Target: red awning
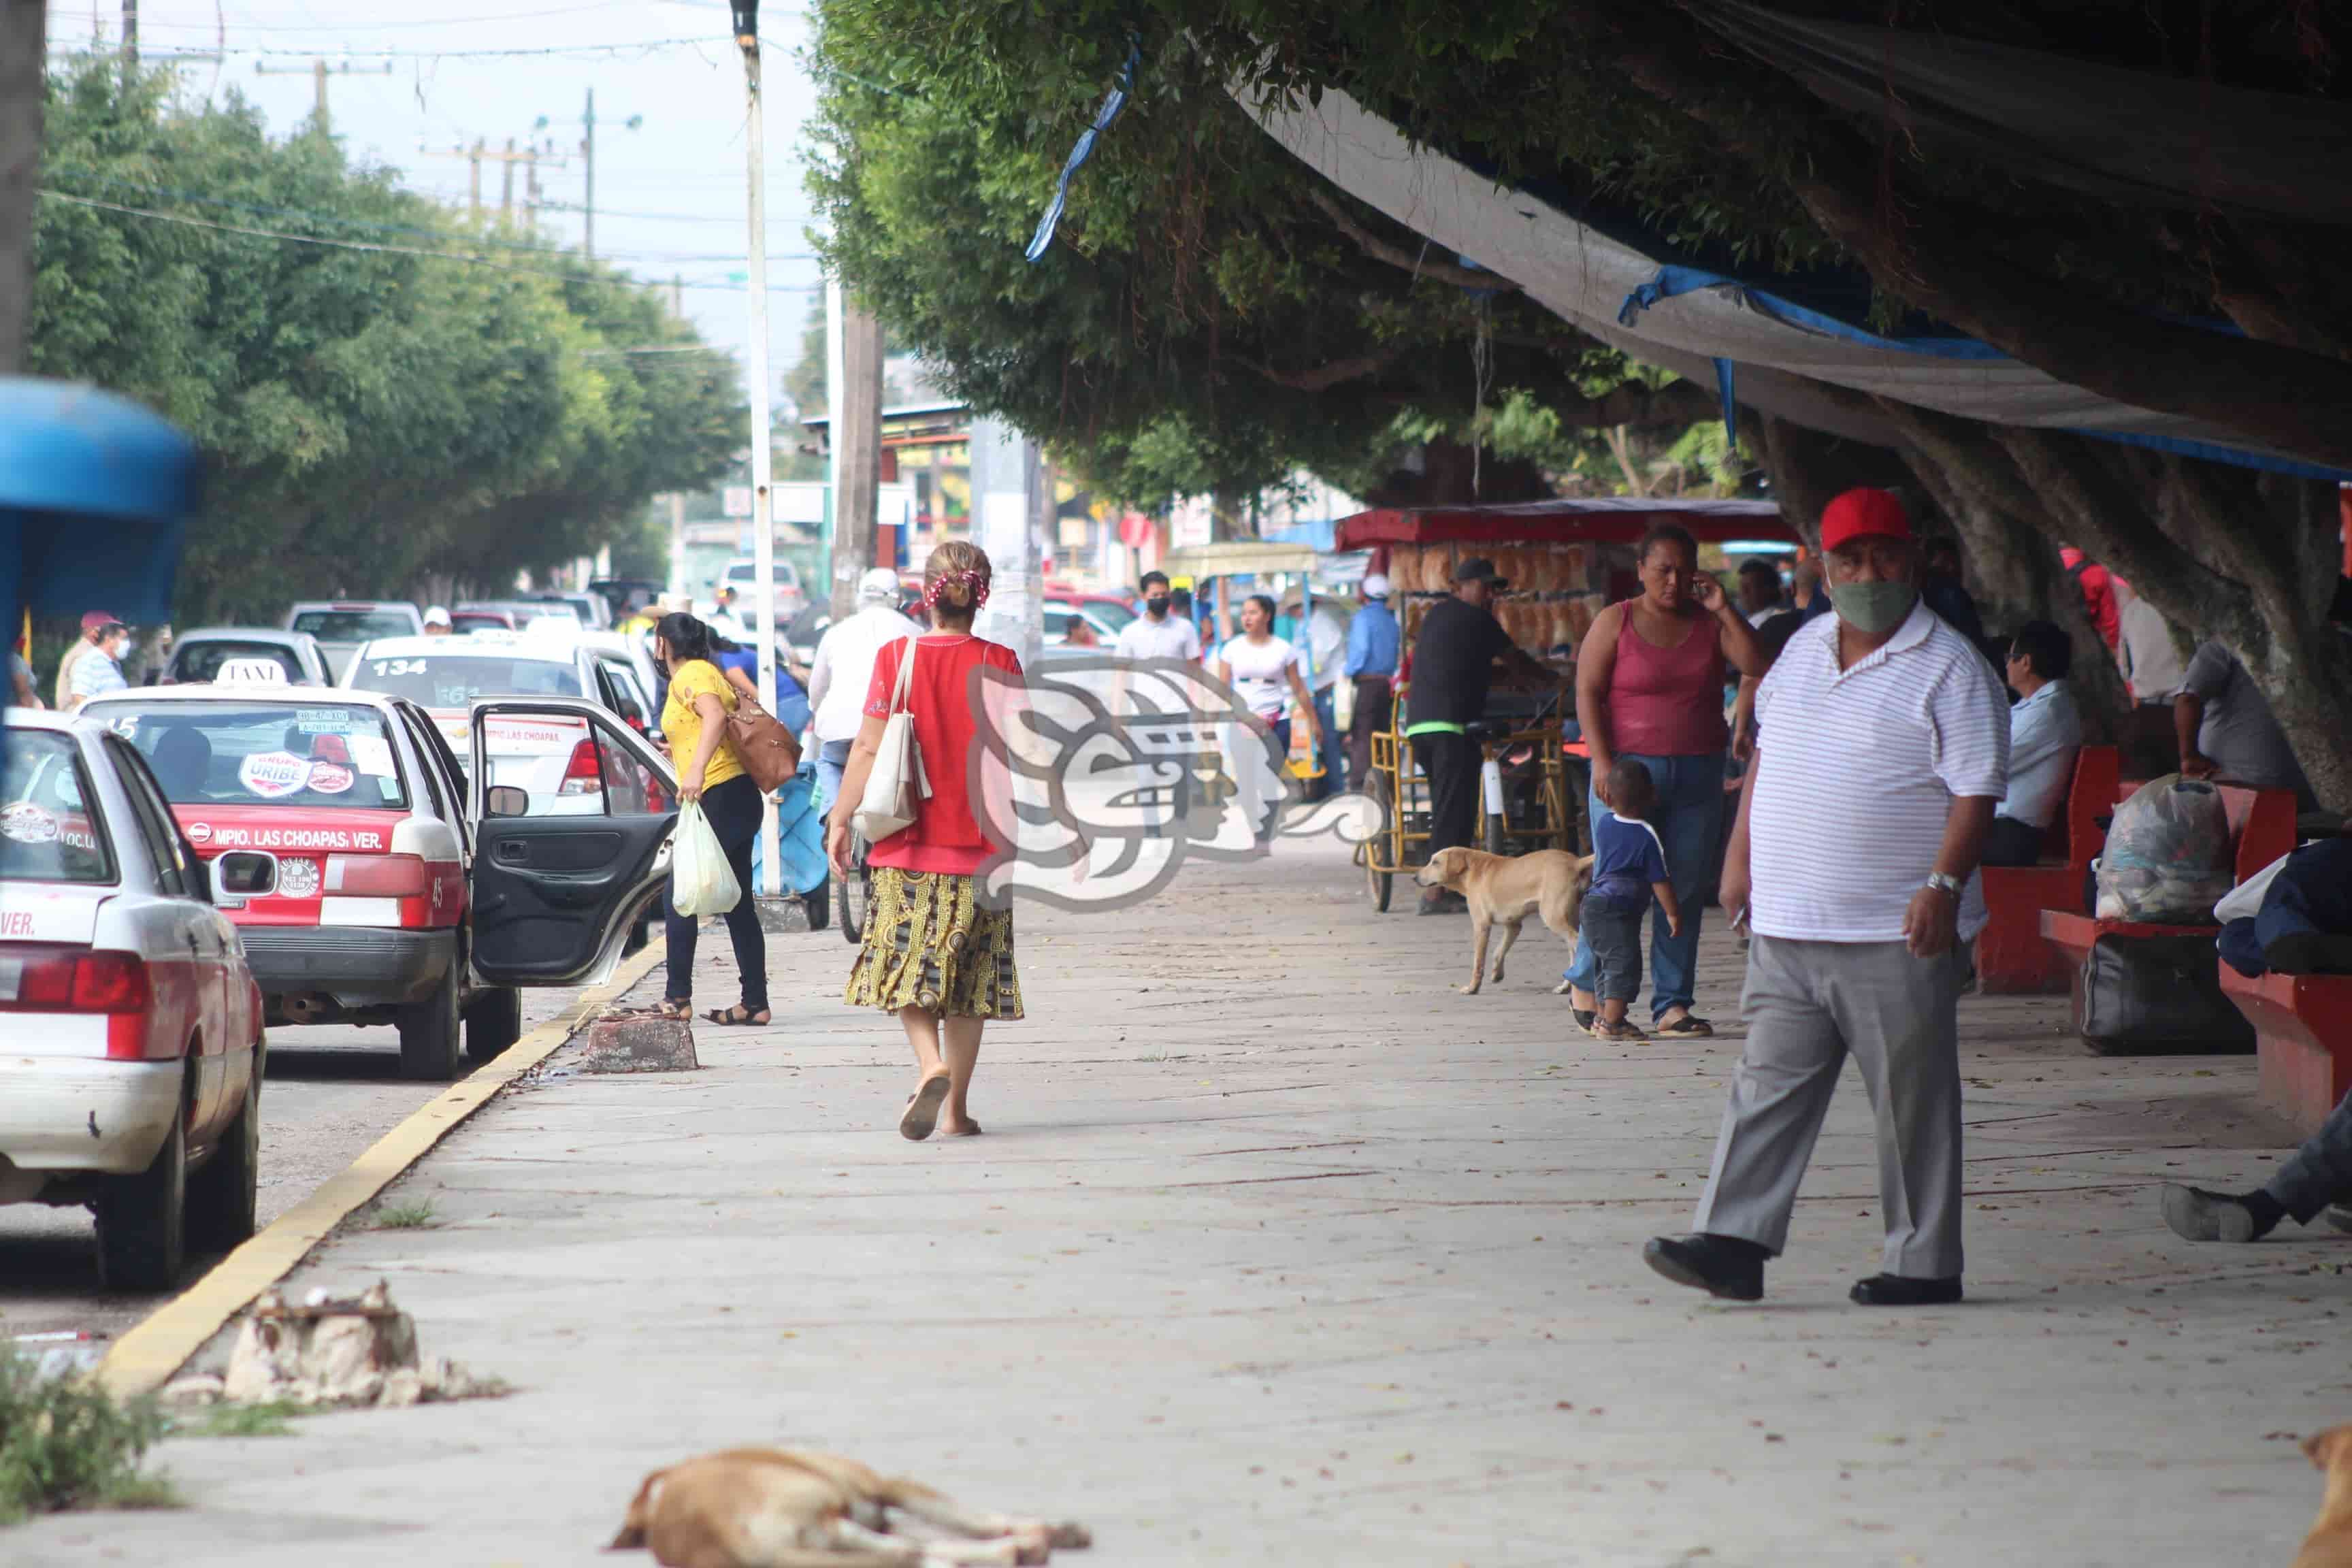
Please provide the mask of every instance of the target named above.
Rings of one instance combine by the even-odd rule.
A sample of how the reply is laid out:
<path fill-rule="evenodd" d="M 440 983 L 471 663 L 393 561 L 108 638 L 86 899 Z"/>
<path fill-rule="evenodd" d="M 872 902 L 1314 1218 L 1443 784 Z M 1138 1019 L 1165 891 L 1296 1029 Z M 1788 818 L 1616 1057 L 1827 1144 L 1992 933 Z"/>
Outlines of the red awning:
<path fill-rule="evenodd" d="M 1502 504 L 1370 510 L 1340 520 L 1337 525 L 1337 547 L 1344 551 L 1396 543 L 1472 542 L 1635 542 L 1651 526 L 1668 522 L 1683 527 L 1703 543 L 1761 539 L 1799 543 L 1800 535 L 1783 520 L 1775 502 L 1732 500 L 1612 497 Z"/>

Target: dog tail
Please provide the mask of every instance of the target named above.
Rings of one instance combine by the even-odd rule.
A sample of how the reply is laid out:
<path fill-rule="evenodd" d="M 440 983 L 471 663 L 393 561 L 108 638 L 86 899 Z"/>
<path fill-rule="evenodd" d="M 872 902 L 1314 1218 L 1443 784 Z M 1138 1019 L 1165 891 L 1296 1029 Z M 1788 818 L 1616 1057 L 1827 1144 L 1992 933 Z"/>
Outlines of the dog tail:
<path fill-rule="evenodd" d="M 605 1550 L 611 1552 L 641 1549 L 646 1545 L 646 1530 L 653 1493 L 668 1473 L 666 1468 L 648 1473 L 628 1506 L 622 1527 Z"/>

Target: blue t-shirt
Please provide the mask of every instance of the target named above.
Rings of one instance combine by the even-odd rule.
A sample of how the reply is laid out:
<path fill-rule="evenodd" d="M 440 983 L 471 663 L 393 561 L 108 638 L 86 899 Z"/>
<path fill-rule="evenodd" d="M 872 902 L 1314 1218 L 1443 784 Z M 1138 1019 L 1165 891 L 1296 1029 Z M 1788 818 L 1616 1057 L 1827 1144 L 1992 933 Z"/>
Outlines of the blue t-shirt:
<path fill-rule="evenodd" d="M 1646 821 L 1624 819 L 1612 811 L 1603 815 L 1593 822 L 1594 868 L 1586 900 L 1599 909 L 1621 913 L 1643 910 L 1651 900 L 1653 884 L 1669 880 L 1662 843 Z"/>

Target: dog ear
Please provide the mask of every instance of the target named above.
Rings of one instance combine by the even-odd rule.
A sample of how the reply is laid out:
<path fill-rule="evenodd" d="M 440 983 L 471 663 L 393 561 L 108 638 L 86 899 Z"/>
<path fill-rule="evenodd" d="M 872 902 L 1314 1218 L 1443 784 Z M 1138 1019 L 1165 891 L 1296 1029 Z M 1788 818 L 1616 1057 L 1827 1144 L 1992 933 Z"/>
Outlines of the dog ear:
<path fill-rule="evenodd" d="M 2352 1425 L 2340 1425 L 2315 1434 L 2305 1439 L 2301 1447 L 2315 1467 L 2324 1470 L 2331 1468 L 2344 1452 L 2347 1439 L 2352 1439 Z"/>

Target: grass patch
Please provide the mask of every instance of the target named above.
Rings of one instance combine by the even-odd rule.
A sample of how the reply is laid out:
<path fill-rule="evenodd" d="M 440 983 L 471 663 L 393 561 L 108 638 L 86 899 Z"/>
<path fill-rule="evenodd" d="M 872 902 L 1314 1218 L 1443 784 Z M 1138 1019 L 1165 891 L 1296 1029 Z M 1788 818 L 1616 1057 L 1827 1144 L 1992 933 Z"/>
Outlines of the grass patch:
<path fill-rule="evenodd" d="M 120 1404 L 89 1377 L 45 1378 L 37 1375 L 33 1363 L 0 1344 L 0 1524 L 14 1523 L 36 1512 L 87 1508 L 179 1506 L 178 1497 L 167 1478 L 139 1470 L 146 1451 L 164 1434 L 164 1421 L 152 1398 Z"/>
<path fill-rule="evenodd" d="M 430 1227 L 436 1219 L 435 1205 L 430 1199 L 409 1203 L 381 1205 L 373 1212 L 373 1227 L 380 1229 L 415 1229 Z"/>
<path fill-rule="evenodd" d="M 206 1437 L 257 1437 L 288 1436 L 293 1432 L 292 1417 L 301 1413 L 301 1407 L 287 1401 L 244 1405 L 223 1405 L 203 1412 L 200 1418 L 173 1423 L 172 1432 L 174 1436 Z"/>

